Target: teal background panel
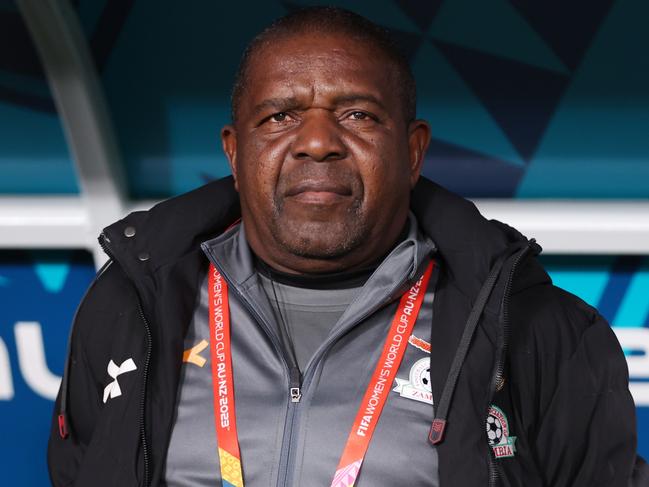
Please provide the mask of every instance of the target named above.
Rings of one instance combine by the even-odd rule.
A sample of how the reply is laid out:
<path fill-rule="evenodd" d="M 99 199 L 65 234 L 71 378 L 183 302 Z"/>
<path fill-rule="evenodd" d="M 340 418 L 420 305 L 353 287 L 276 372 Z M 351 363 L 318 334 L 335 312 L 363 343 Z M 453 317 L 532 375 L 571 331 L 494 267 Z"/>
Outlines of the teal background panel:
<path fill-rule="evenodd" d="M 0 194 L 78 194 L 78 186 L 74 167 L 48 85 L 38 57 L 25 25 L 14 4 L 6 1 L 0 3 L 0 31 L 2 38 L 0 45 Z"/>
<path fill-rule="evenodd" d="M 391 31 L 413 67 L 419 90 L 418 114 L 431 122 L 432 140 L 422 172 L 452 190 L 469 197 L 534 198 L 649 198 L 649 100 L 649 58 L 644 53 L 649 34 L 643 23 L 649 16 L 649 2 L 602 0 L 563 2 L 440 0 L 414 2 L 407 0 L 333 1 L 366 16 Z M 178 194 L 230 173 L 219 139 L 220 128 L 230 120 L 230 90 L 237 63 L 248 41 L 272 19 L 315 2 L 270 0 L 229 3 L 161 0 L 73 0 L 103 87 L 125 164 L 129 193 L 135 198 L 160 198 Z M 0 2 L 0 29 L 10 41 L 0 47 L 0 193 L 74 193 L 78 191 L 72 163 L 38 57 L 13 2 Z"/>

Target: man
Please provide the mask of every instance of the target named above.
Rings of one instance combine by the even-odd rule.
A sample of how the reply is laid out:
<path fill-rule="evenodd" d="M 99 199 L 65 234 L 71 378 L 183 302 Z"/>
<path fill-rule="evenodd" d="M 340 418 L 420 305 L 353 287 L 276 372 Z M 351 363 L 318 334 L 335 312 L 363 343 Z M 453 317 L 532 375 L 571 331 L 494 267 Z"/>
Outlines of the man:
<path fill-rule="evenodd" d="M 178 485 L 319 486 L 630 485 L 635 459 L 635 421 L 624 357 L 608 325 L 594 309 L 553 285 L 534 257 L 540 247 L 505 225 L 483 219 L 470 203 L 419 177 L 430 134 L 427 122 L 415 119 L 415 87 L 410 69 L 382 30 L 351 12 L 317 7 L 282 18 L 253 40 L 245 54 L 233 92 L 233 122 L 221 132 L 233 176 L 129 216 L 104 230 L 100 240 L 111 260 L 92 285 L 75 318 L 68 365 L 58 401 L 48 454 L 53 485 Z"/>

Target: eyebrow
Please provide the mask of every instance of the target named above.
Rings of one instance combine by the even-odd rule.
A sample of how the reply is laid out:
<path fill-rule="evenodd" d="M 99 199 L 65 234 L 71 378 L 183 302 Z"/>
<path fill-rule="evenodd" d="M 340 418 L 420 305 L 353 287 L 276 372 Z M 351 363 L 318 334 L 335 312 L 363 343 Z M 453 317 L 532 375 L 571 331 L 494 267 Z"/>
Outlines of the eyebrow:
<path fill-rule="evenodd" d="M 257 115 L 269 109 L 280 112 L 288 110 L 295 107 L 300 105 L 296 97 L 287 97 L 285 98 L 272 98 L 266 99 L 261 102 L 253 107 L 253 113 Z"/>
<path fill-rule="evenodd" d="M 253 113 L 257 115 L 269 109 L 276 112 L 286 111 L 299 106 L 301 102 L 295 97 L 281 97 L 266 99 L 253 107 Z M 373 103 L 386 112 L 386 107 L 378 98 L 370 94 L 352 93 L 335 96 L 332 101 L 334 106 L 349 104 L 361 101 Z"/>
<path fill-rule="evenodd" d="M 334 101 L 334 105 L 338 105 L 349 104 L 360 101 L 369 102 L 376 105 L 385 111 L 386 107 L 378 98 L 371 94 L 359 93 L 350 93 L 335 97 L 333 101 Z"/>

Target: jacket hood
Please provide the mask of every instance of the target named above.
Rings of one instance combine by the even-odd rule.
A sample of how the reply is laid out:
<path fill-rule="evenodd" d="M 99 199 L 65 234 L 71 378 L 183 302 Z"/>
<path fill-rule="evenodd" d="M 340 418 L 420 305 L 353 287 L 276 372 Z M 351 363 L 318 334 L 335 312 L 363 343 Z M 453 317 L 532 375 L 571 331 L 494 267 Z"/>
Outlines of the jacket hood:
<path fill-rule="evenodd" d="M 104 229 L 100 237 L 112 258 L 118 261 L 128 275 L 136 281 L 144 274 L 155 274 L 157 269 L 177 261 L 188 253 L 200 249 L 200 243 L 216 236 L 241 217 L 238 194 L 234 188 L 233 178 L 229 176 L 204 185 L 195 190 L 161 202 L 147 211 L 134 212 Z M 422 229 L 435 243 L 440 257 L 456 286 L 471 300 L 476 295 L 496 259 L 514 244 L 528 241 L 516 230 L 500 222 L 485 219 L 471 202 L 422 177 L 412 192 L 411 207 Z M 548 280 L 545 273 L 538 265 L 538 271 L 528 275 L 526 285 Z M 536 254 L 541 249 L 536 245 Z"/>
<path fill-rule="evenodd" d="M 484 218 L 472 202 L 453 193 L 428 179 L 421 177 L 411 196 L 411 207 L 425 233 L 429 235 L 436 244 L 449 276 L 460 290 L 472 300 L 481 287 L 497 259 L 517 244 L 529 242 L 520 232 L 501 222 Z M 543 275 L 536 275 L 537 280 L 545 280 L 546 275 L 543 271 Z M 541 248 L 535 245 L 535 253 L 539 253 Z"/>

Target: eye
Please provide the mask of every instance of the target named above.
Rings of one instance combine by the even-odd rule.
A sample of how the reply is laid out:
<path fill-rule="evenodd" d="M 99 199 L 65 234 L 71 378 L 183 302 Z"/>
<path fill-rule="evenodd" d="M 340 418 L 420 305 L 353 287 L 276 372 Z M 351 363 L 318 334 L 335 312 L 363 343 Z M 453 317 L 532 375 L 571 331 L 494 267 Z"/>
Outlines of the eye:
<path fill-rule="evenodd" d="M 287 128 L 295 123 L 298 119 L 289 112 L 277 112 L 273 114 L 265 116 L 262 120 L 260 120 L 257 126 L 266 126 L 273 130 L 282 128 Z"/>
<path fill-rule="evenodd" d="M 354 111 L 349 115 L 350 117 L 351 118 L 355 120 L 364 120 L 368 118 L 370 116 L 366 113 L 361 111 Z"/>
<path fill-rule="evenodd" d="M 269 119 L 273 122 L 279 123 L 284 122 L 288 120 L 289 116 L 286 112 L 279 112 L 269 117 Z"/>

